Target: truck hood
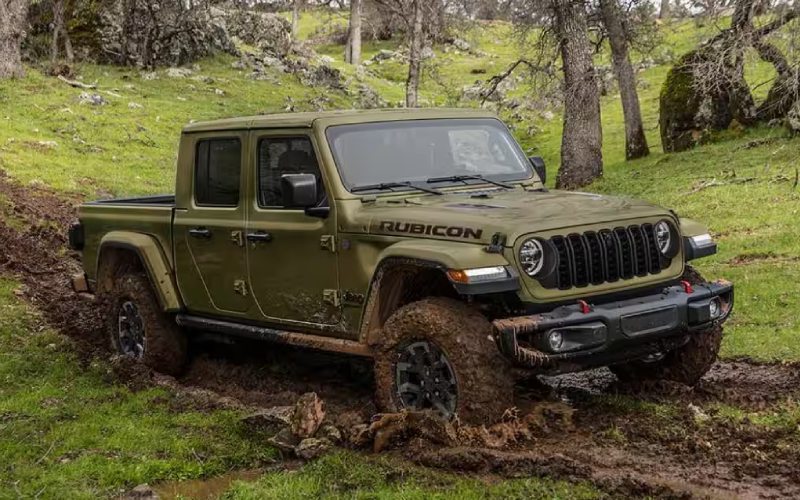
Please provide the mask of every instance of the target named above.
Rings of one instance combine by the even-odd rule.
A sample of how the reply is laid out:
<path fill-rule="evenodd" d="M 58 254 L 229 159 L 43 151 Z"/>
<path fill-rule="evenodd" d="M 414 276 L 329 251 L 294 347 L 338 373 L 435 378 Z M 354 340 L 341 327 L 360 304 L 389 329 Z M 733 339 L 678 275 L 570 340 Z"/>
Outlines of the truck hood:
<path fill-rule="evenodd" d="M 554 190 L 546 191 L 527 191 L 519 187 L 513 190 L 467 191 L 449 192 L 440 196 L 423 194 L 400 198 L 378 198 L 373 201 L 363 200 L 344 226 L 348 231 L 465 241 L 476 243 L 489 243 L 494 233 L 504 233 L 510 246 L 521 236 L 532 233 L 582 226 L 607 223 L 611 226 L 618 222 L 633 219 L 663 216 L 673 218 L 669 211 L 645 201 L 595 194 Z"/>

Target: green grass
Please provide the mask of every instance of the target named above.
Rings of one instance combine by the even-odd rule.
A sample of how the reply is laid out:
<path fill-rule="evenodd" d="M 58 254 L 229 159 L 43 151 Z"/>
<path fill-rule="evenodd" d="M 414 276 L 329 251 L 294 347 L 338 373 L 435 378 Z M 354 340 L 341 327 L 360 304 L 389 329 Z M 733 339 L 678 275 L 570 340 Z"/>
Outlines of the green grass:
<path fill-rule="evenodd" d="M 275 460 L 275 453 L 243 429 L 236 411 L 204 411 L 178 406 L 175 394 L 157 388 L 134 392 L 111 381 L 106 365 L 98 362 L 84 368 L 79 363 L 69 342 L 57 333 L 39 327 L 34 313 L 14 296 L 15 282 L 0 279 L 0 498 L 30 497 L 49 498 L 92 498 L 113 496 L 141 483 L 202 477 L 218 474 L 234 468 L 252 467 Z"/>
<path fill-rule="evenodd" d="M 794 433 L 796 437 L 800 437 L 800 404 L 796 401 L 788 400 L 783 402 L 778 406 L 767 410 L 755 411 L 749 411 L 727 405 L 718 405 L 712 408 L 717 414 L 719 418 L 728 419 L 738 424 L 746 423 L 772 430 L 783 431 L 790 435 Z"/>
<path fill-rule="evenodd" d="M 588 499 L 601 497 L 601 493 L 589 485 L 581 483 L 575 484 L 536 478 L 494 482 L 437 472 L 409 465 L 397 459 L 389 459 L 385 457 L 366 457 L 350 452 L 339 452 L 326 456 L 294 473 L 277 472 L 265 474 L 259 481 L 237 483 L 222 497 L 226 500 L 244 500 L 268 498 L 297 499 L 329 498 L 366 499 L 400 498 L 405 499 L 462 499 L 513 498 Z"/>

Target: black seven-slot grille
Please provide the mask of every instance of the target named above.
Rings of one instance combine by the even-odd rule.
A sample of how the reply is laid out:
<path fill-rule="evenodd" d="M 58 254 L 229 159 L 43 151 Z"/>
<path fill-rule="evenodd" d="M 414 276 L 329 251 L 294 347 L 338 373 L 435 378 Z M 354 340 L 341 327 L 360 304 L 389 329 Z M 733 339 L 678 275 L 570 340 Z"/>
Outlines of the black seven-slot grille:
<path fill-rule="evenodd" d="M 549 241 L 558 254 L 554 279 L 543 280 L 543 287 L 565 289 L 595 285 L 659 273 L 672 262 L 660 253 L 656 241 L 653 223 L 616 228 L 612 230 L 589 231 L 581 234 L 574 233 L 566 236 L 554 236 Z"/>

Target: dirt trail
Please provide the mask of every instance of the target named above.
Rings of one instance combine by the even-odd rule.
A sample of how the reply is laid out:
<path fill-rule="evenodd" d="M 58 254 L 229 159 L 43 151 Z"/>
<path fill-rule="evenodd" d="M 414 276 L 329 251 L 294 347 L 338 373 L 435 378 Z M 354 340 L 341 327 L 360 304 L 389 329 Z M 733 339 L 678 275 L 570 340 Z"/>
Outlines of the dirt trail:
<path fill-rule="evenodd" d="M 524 383 L 517 388 L 519 415 L 512 415 L 499 427 L 487 429 L 462 429 L 456 438 L 440 439 L 405 428 L 394 443 L 387 441 L 390 452 L 427 466 L 502 477 L 543 476 L 571 480 L 589 481 L 612 496 L 679 498 L 695 497 L 800 498 L 800 430 L 766 426 L 745 419 L 713 418 L 718 407 L 729 406 L 749 411 L 765 411 L 800 400 L 800 366 L 776 365 L 739 360 L 718 363 L 698 387 L 691 389 L 669 384 L 635 387 L 620 385 L 606 369 Z M 184 396 L 186 406 L 268 407 L 293 404 L 304 392 L 316 392 L 325 400 L 331 417 L 347 415 L 366 423 L 375 412 L 371 399 L 372 383 L 369 364 L 359 361 L 309 353 L 282 346 L 247 344 L 247 348 L 203 343 L 193 345 L 193 360 L 186 375 L 178 381 L 121 363 L 116 364 L 120 378 L 131 385 L 157 383 L 169 386 Z M 44 320 L 73 339 L 84 359 L 107 354 L 99 317 L 92 303 L 73 294 L 69 286 L 68 276 L 80 269 L 76 254 L 66 249 L 66 230 L 75 217 L 74 207 L 79 198 L 66 198 L 47 189 L 20 186 L 0 172 L 0 272 L 22 282 L 21 294 L 41 311 Z M 618 394 L 641 401 L 665 404 L 671 410 L 665 415 L 608 403 Z"/>

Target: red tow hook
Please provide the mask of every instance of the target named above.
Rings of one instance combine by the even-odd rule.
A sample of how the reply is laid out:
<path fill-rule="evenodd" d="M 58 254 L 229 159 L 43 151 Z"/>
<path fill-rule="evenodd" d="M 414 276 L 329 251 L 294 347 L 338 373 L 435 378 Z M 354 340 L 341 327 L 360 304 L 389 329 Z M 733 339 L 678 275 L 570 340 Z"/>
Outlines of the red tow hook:
<path fill-rule="evenodd" d="M 581 308 L 581 312 L 584 314 L 589 314 L 587 313 L 591 312 L 591 308 L 589 304 L 586 301 L 582 300 L 578 300 L 577 302 Z"/>
<path fill-rule="evenodd" d="M 685 293 L 690 294 L 694 291 L 692 286 L 690 282 L 683 280 L 685 281 L 681 281 L 681 285 L 682 285 L 685 292 Z"/>

